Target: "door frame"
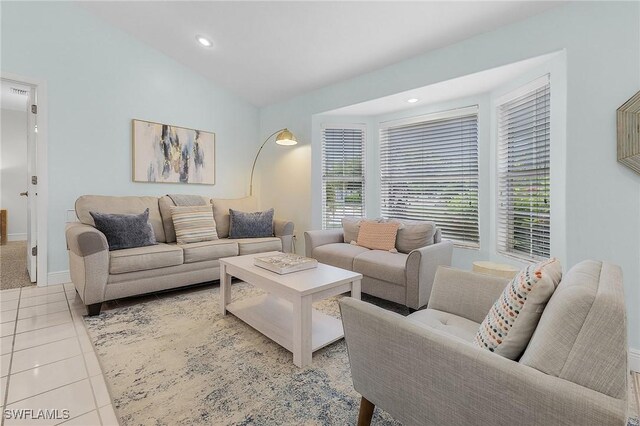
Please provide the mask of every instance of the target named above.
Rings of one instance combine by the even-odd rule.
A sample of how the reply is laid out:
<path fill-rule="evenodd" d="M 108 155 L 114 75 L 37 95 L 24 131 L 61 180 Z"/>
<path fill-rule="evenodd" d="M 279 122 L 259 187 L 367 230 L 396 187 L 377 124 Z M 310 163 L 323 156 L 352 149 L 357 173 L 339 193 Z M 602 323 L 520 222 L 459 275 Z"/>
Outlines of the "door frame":
<path fill-rule="evenodd" d="M 38 249 L 37 262 L 37 287 L 43 287 L 48 285 L 48 171 L 48 108 L 47 85 L 45 80 L 17 75 L 12 73 L 0 72 L 0 79 L 29 86 L 34 87 L 36 91 L 38 111 L 37 115 L 38 133 L 36 148 L 36 174 L 38 177 L 36 210 L 37 222 L 37 245 Z"/>

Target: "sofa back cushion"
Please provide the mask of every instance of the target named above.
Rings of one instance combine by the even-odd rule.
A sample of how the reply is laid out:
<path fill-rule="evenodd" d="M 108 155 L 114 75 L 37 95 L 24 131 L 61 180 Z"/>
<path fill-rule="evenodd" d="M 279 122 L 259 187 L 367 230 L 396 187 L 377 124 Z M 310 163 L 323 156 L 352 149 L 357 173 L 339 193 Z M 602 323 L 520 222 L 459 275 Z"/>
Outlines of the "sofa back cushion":
<path fill-rule="evenodd" d="M 212 199 L 214 219 L 216 223 L 216 227 L 219 238 L 225 238 L 229 237 L 230 220 L 229 209 L 239 210 L 245 212 L 253 212 L 257 211 L 257 200 L 253 197 L 243 197 L 245 198 L 233 199 Z"/>
<path fill-rule="evenodd" d="M 401 224 L 398 230 L 395 246 L 400 253 L 409 253 L 413 250 L 434 244 L 437 227 L 435 223 L 431 221 L 423 221 L 399 219 L 388 219 L 389 222 L 397 222 Z"/>
<path fill-rule="evenodd" d="M 348 216 L 341 218 L 341 222 L 343 227 L 343 241 L 346 243 L 350 243 L 353 241 L 357 241 L 361 221 L 366 220 L 362 217 Z"/>
<path fill-rule="evenodd" d="M 91 211 L 100 213 L 113 214 L 139 214 L 149 208 L 149 222 L 153 228 L 157 243 L 166 241 L 162 218 L 160 212 L 158 198 L 150 196 L 113 196 L 91 195 L 83 195 L 76 200 L 75 207 L 77 218 L 84 224 L 90 225 L 95 227 L 95 223 L 90 213 Z"/>
<path fill-rule="evenodd" d="M 520 362 L 548 374 L 570 381 L 616 398 L 623 398 L 626 392 L 628 370 L 627 363 L 627 330 L 625 304 L 622 283 L 622 273 L 619 267 L 610 263 L 588 260 L 575 265 L 563 278 L 548 304 L 525 352 L 521 357 Z"/>
<path fill-rule="evenodd" d="M 176 242 L 176 235 L 174 226 L 172 218 L 171 207 L 175 206 L 175 204 L 171 197 L 165 195 L 158 200 L 159 207 L 165 234 L 166 241 L 164 242 L 171 243 Z M 202 197 L 202 205 L 210 205 L 210 200 L 206 197 Z"/>

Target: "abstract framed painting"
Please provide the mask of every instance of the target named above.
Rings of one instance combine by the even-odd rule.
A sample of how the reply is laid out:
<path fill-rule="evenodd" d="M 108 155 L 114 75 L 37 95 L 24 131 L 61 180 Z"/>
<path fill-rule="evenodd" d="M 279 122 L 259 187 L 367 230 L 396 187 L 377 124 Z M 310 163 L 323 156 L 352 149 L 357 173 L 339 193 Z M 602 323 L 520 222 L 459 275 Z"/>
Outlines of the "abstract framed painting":
<path fill-rule="evenodd" d="M 202 184 L 215 185 L 215 133 L 191 129 L 170 125 L 134 119 L 132 123 L 133 141 L 133 181 L 138 182 Z"/>

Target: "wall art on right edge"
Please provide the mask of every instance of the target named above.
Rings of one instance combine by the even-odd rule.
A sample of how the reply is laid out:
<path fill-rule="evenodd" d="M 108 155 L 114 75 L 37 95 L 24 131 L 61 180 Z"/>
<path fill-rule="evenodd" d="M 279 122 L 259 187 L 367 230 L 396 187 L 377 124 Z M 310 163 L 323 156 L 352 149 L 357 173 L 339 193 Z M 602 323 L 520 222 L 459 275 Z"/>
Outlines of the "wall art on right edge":
<path fill-rule="evenodd" d="M 617 109 L 617 149 L 618 161 L 640 174 L 640 91 Z"/>

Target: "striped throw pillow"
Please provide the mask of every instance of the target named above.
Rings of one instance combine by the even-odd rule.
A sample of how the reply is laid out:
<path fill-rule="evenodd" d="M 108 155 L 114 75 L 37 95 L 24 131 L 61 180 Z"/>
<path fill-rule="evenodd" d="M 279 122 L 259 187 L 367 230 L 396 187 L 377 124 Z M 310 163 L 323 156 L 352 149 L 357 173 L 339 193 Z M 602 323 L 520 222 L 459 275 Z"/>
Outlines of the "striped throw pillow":
<path fill-rule="evenodd" d="M 371 249 L 378 250 L 382 250 L 396 252 L 395 245 L 397 233 L 401 223 L 395 222 L 385 222 L 381 223 L 376 221 L 361 221 L 356 243 L 360 246 Z"/>
<path fill-rule="evenodd" d="M 217 240 L 216 224 L 213 215 L 213 210 L 210 204 L 205 206 L 171 206 L 171 213 L 176 235 L 177 244 L 185 244 L 206 241 Z"/>
<path fill-rule="evenodd" d="M 517 360 L 526 348 L 535 330 L 546 305 L 561 280 L 562 270 L 560 263 L 557 259 L 553 258 L 535 264 L 531 264 L 517 274 L 506 287 L 502 294 L 494 304 L 480 326 L 475 338 L 475 344 L 482 348 L 513 360 Z"/>

